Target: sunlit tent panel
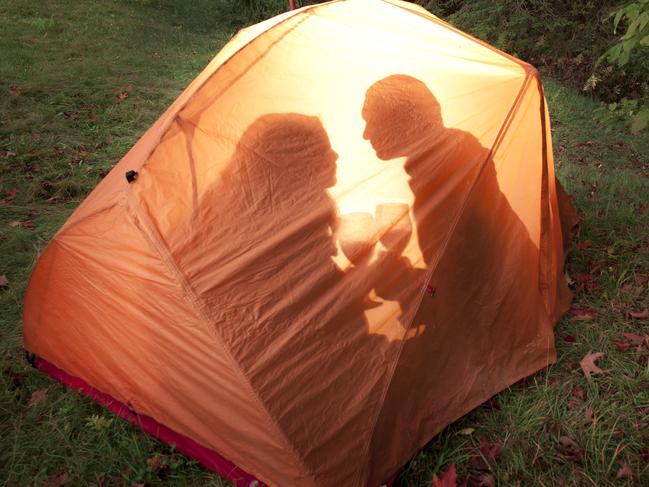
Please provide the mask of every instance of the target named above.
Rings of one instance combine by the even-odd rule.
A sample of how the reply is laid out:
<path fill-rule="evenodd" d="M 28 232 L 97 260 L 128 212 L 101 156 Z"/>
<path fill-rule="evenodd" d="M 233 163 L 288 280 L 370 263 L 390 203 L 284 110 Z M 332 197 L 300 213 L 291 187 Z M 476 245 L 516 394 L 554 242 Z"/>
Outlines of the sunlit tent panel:
<path fill-rule="evenodd" d="M 444 427 L 506 387 L 555 361 L 553 327 L 571 300 L 562 272 L 567 221 L 558 211 L 571 209 L 555 180 L 547 109 L 537 70 L 474 39 L 412 4 L 390 0 L 339 0 L 290 12 L 240 31 L 84 201 L 47 246 L 33 272 L 25 301 L 24 344 L 37 366 L 68 385 L 79 388 L 119 414 L 243 486 L 255 479 L 270 485 L 313 486 L 378 485 L 390 478 L 412 455 Z"/>

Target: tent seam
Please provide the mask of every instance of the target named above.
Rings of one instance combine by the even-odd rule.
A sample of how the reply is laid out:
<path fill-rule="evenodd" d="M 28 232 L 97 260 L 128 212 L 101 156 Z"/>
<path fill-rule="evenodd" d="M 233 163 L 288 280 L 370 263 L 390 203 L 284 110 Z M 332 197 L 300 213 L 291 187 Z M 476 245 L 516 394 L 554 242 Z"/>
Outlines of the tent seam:
<path fill-rule="evenodd" d="M 256 394 L 248 378 L 233 356 L 220 335 L 216 330 L 209 315 L 204 309 L 204 305 L 185 276 L 177 265 L 172 257 L 143 214 L 138 203 L 133 194 L 129 193 L 130 206 L 135 212 L 137 218 L 146 231 L 140 230 L 145 239 L 152 245 L 165 265 L 177 279 L 189 302 L 195 310 L 200 318 L 207 326 L 208 331 L 215 339 L 224 352 L 242 381 L 244 386 L 262 414 L 263 419 L 271 429 L 276 431 L 294 457 L 298 464 L 303 468 L 305 473 L 315 482 L 315 474 L 304 461 L 288 438 L 283 430 L 268 411 L 260 397 Z"/>
<path fill-rule="evenodd" d="M 252 396 L 261 410 L 265 418 L 270 421 L 268 425 L 277 430 L 300 466 L 304 469 L 305 473 L 315 482 L 315 474 L 298 452 L 283 430 L 274 419 L 252 387 L 248 378 L 241 369 L 228 348 L 214 328 L 208 314 L 203 310 L 203 306 L 195 292 L 171 256 L 167 255 L 168 251 L 163 245 L 160 238 L 152 229 L 148 221 L 141 212 L 140 205 L 129 185 L 125 190 L 130 202 L 140 221 L 146 228 L 147 232 L 141 232 L 156 250 L 162 260 L 179 282 L 181 286 L 186 292 L 192 305 L 196 310 L 203 321 L 205 321 L 210 332 L 217 340 L 249 389 Z M 213 77 L 237 55 L 267 33 L 290 20 L 316 9 L 347 0 L 334 0 L 325 4 L 318 4 L 300 9 L 291 15 L 261 32 L 235 51 L 216 68 L 193 92 L 166 122 L 160 131 L 155 141 L 151 144 L 151 148 L 141 160 L 141 167 L 145 165 L 168 131 L 173 122 L 179 118 L 182 110 L 184 110 L 199 92 Z"/>
<path fill-rule="evenodd" d="M 539 267 L 539 291 L 549 317 L 553 318 L 551 298 L 551 276 L 547 275 L 552 267 L 551 236 L 551 226 L 552 212 L 549 191 L 550 180 L 548 166 L 549 166 L 547 136 L 546 115 L 546 103 L 542 83 L 538 82 L 538 87 L 540 98 L 540 108 L 542 139 L 542 155 L 543 159 L 542 164 L 541 205 L 541 222 L 539 236 L 539 250 L 544 247 L 544 253 L 540 252 Z M 564 240 L 562 235 L 561 242 Z"/>
<path fill-rule="evenodd" d="M 484 161 L 482 163 L 461 205 L 438 254 L 436 258 L 429 268 L 425 276 L 425 283 L 429 282 L 437 266 L 441 260 L 452 237 L 459 221 L 487 163 L 493 156 L 496 150 L 499 146 L 506 131 L 506 127 L 510 124 L 521 103 L 524 94 L 529 86 L 529 81 L 533 77 L 528 71 L 519 91 L 507 115 L 500 128 L 496 138 Z M 391 367 L 388 373 L 389 375 L 388 382 L 384 390 L 380 401 L 380 405 L 373 424 L 369 440 L 366 444 L 366 448 L 363 455 L 370 460 L 368 454 L 370 447 L 373 443 L 377 425 L 383 409 L 387 395 L 404 347 L 405 341 L 402 339 L 399 345 L 399 349 Z M 422 286 L 416 299 L 417 305 L 409 320 L 403 336 L 405 336 L 411 328 L 415 317 L 420 308 L 426 288 Z M 361 470 L 356 483 L 360 483 L 360 475 L 363 475 Z"/>

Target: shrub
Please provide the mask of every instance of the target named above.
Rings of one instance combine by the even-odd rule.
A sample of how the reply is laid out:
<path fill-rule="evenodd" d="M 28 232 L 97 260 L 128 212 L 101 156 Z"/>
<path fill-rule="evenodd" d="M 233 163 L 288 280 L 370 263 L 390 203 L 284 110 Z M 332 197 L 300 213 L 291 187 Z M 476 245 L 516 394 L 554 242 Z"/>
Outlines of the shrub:
<path fill-rule="evenodd" d="M 649 96 L 649 63 L 646 54 L 637 49 L 629 54 L 628 62 L 617 70 L 598 62 L 601 56 L 618 38 L 611 26 L 611 14 L 619 4 L 614 0 L 588 0 L 581 2 L 569 2 L 555 0 L 417 0 L 419 4 L 445 18 L 458 27 L 504 50 L 533 64 L 543 72 L 568 82 L 579 88 L 587 86 L 591 94 L 610 103 L 619 101 L 623 98 L 641 98 Z M 647 4 L 649 0 L 635 0 L 635 3 Z M 616 20 L 623 23 L 626 17 L 620 16 Z"/>

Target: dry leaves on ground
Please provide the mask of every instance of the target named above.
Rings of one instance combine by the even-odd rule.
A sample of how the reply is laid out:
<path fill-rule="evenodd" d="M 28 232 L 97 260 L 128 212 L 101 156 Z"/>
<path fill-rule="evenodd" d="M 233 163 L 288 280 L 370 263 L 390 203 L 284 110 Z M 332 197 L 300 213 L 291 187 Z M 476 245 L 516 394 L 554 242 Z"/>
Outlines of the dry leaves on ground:
<path fill-rule="evenodd" d="M 47 394 L 42 390 L 38 390 L 33 393 L 32 394 L 27 404 L 27 407 L 31 408 L 39 404 L 45 400 L 47 399 Z"/>
<path fill-rule="evenodd" d="M 437 475 L 434 475 L 432 481 L 432 487 L 467 487 L 467 482 L 466 480 L 460 484 L 457 483 L 457 474 L 456 470 L 455 465 L 450 465 L 445 471 L 441 473 L 441 477 L 437 477 Z"/>
<path fill-rule="evenodd" d="M 70 474 L 66 472 L 62 472 L 51 476 L 42 484 L 45 487 L 59 487 L 67 483 L 70 479 Z"/>
<path fill-rule="evenodd" d="M 591 375 L 594 375 L 603 373 L 603 370 L 595 364 L 595 361 L 600 358 L 605 354 L 601 352 L 592 353 L 590 350 L 580 362 L 581 369 L 584 373 L 585 377 L 589 380 L 591 380 Z"/>

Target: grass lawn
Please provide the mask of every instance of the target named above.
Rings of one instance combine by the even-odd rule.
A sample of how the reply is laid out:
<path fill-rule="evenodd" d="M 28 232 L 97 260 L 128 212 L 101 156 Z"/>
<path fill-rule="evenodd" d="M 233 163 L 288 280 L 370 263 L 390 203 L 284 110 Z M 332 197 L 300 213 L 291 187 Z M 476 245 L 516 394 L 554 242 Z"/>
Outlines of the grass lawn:
<path fill-rule="evenodd" d="M 235 30 L 213 0 L 178 1 L 168 0 L 62 0 L 52 1 L 4 0 L 0 5 L 0 272 L 9 282 L 0 289 L 0 484 L 5 485 L 153 485 L 230 485 L 76 393 L 71 392 L 26 365 L 21 351 L 21 302 L 31 268 L 44 245 L 82 199 L 232 35 Z M 630 136 L 621 124 L 604 125 L 596 120 L 601 106 L 561 84 L 546 80 L 545 86 L 553 121 L 554 146 L 558 175 L 574 199 L 583 221 L 568 263 L 568 273 L 574 284 L 575 310 L 557 324 L 558 363 L 519 383 L 441 432 L 402 472 L 397 484 L 429 486 L 433 475 L 455 463 L 461 476 L 491 470 L 499 486 L 649 485 L 649 348 L 630 344 L 635 337 L 649 334 L 649 320 L 641 311 L 649 309 L 649 134 Z M 589 351 L 605 353 L 597 362 L 605 372 L 586 381 L 578 363 Z"/>

